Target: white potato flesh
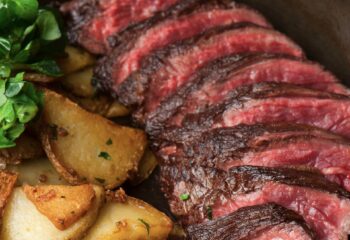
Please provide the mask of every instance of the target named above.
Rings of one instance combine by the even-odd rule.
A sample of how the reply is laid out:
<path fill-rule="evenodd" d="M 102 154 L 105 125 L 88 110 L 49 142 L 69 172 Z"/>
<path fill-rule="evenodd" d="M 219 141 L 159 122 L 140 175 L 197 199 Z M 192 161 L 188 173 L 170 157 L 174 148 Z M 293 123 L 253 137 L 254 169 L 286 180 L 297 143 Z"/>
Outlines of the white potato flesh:
<path fill-rule="evenodd" d="M 168 238 L 168 236 L 172 229 L 173 225 L 171 221 L 167 216 L 143 201 L 131 197 L 127 197 L 127 201 L 123 203 L 119 202 L 108 202 L 101 210 L 98 219 L 95 224 L 90 230 L 84 240 L 131 240 L 163 240 Z M 149 225 L 149 234 L 148 232 L 145 223 Z"/>
<path fill-rule="evenodd" d="M 13 172 L 17 172 L 18 174 L 17 186 L 20 186 L 24 184 L 35 185 L 66 185 L 67 183 L 57 172 L 54 168 L 50 161 L 46 158 L 41 158 L 39 159 L 35 159 L 28 161 L 21 163 L 23 164 L 12 166 L 8 166 L 7 169 Z"/>
<path fill-rule="evenodd" d="M 127 127 L 121 126 L 98 115 L 88 112 L 63 96 L 49 90 L 45 90 L 45 106 L 43 112 L 43 118 L 47 130 L 42 130 L 41 135 L 42 142 L 47 155 L 57 171 L 71 184 L 75 185 L 87 182 L 97 184 L 101 184 L 107 188 L 112 189 L 122 184 L 132 173 L 137 171 L 137 168 L 147 145 L 147 139 L 145 133 L 140 130 Z M 58 133 L 60 130 L 66 133 L 62 135 Z M 52 132 L 56 132 L 54 138 Z"/>
<path fill-rule="evenodd" d="M 13 193 L 10 200 L 5 209 L 2 227 L 0 237 L 1 240 L 80 240 L 89 228 L 94 224 L 100 208 L 104 201 L 104 190 L 100 187 L 94 186 L 96 196 L 93 207 L 79 220 L 66 230 L 62 231 L 56 228 L 48 218 L 39 212 L 35 206 L 26 196 L 26 195 L 21 188 L 16 188 Z"/>

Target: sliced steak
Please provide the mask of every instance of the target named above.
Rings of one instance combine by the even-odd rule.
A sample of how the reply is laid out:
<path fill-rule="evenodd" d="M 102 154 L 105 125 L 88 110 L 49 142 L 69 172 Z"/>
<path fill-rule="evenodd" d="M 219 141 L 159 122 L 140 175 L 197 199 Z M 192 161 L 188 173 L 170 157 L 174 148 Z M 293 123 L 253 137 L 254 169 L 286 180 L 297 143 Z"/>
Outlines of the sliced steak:
<path fill-rule="evenodd" d="M 328 179 L 341 185 L 350 191 L 350 141 L 347 139 L 320 129 L 308 126 L 291 124 L 259 124 L 255 125 L 241 125 L 231 128 L 223 128 L 215 129 L 202 133 L 197 136 L 191 132 L 187 134 L 187 140 L 184 141 L 185 138 L 178 142 L 169 143 L 159 140 L 159 149 L 157 153 L 163 164 L 173 165 L 178 164 L 184 165 L 189 167 L 198 166 L 218 168 L 226 171 L 235 166 L 246 165 L 274 167 L 293 166 L 300 167 L 315 168 L 322 172 Z"/>
<path fill-rule="evenodd" d="M 125 93 L 132 93 L 127 96 L 129 100 L 124 101 L 125 104 L 139 104 L 143 103 L 135 117 L 143 123 L 146 115 L 154 111 L 164 99 L 174 92 L 181 86 L 189 80 L 190 76 L 207 63 L 224 56 L 263 52 L 272 53 L 280 53 L 292 55 L 298 57 L 303 57 L 303 53 L 301 49 L 285 36 L 275 31 L 254 26 L 237 27 L 237 24 L 232 26 L 220 27 L 180 43 L 174 44 L 156 52 L 154 55 L 146 59 L 141 70 L 131 75 L 123 84 Z"/>
<path fill-rule="evenodd" d="M 237 63 L 236 57 L 225 57 L 205 67 L 192 76 L 192 80 L 161 104 L 159 108 L 151 114 L 147 120 L 146 129 L 150 135 L 156 135 L 158 131 L 162 131 L 165 125 L 178 125 L 182 120 L 183 116 L 192 113 L 202 112 L 207 108 L 219 102 L 233 90 L 240 86 L 245 85 L 262 82 L 276 82 L 289 83 L 301 85 L 315 89 L 342 94 L 349 94 L 349 90 L 340 84 L 336 77 L 329 72 L 324 70 L 323 67 L 318 64 L 307 61 L 301 61 L 295 58 L 278 55 L 268 55 L 265 54 L 246 58 Z"/>
<path fill-rule="evenodd" d="M 252 125 L 258 123 L 268 123 L 285 122 L 303 124 L 314 126 L 339 134 L 346 137 L 350 137 L 350 99 L 348 96 L 329 93 L 300 87 L 288 84 L 264 83 L 240 87 L 235 91 L 231 92 L 224 101 L 206 110 L 205 112 L 197 114 L 190 114 L 185 117 L 181 125 L 196 132 L 214 128 L 231 127 L 241 124 Z"/>
<path fill-rule="evenodd" d="M 317 239 L 324 240 L 345 240 L 350 232 L 350 194 L 338 185 L 327 180 L 319 173 L 286 168 L 272 168 L 249 166 L 234 167 L 227 172 L 208 168 L 191 168 L 175 166 L 163 166 L 161 179 L 163 184 L 163 189 L 168 199 L 173 212 L 181 217 L 184 224 L 192 224 L 201 223 L 211 218 L 216 219 L 230 214 L 243 207 L 258 205 L 272 202 L 294 211 L 301 215 L 310 226 L 316 231 Z M 179 197 L 183 194 L 189 194 L 189 199 L 183 202 Z"/>
<path fill-rule="evenodd" d="M 96 80 L 101 89 L 112 90 L 112 94 L 116 92 L 121 100 L 127 93 L 118 90 L 121 83 L 129 77 L 131 73 L 139 70 L 143 59 L 151 54 L 151 53 L 168 45 L 200 34 L 207 30 L 217 26 L 223 26 L 243 22 L 247 22 L 266 27 L 270 27 L 267 21 L 258 13 L 246 7 L 239 7 L 231 1 L 208 1 L 188 8 L 184 11 L 174 10 L 167 19 L 158 23 L 149 24 L 141 28 L 138 28 L 133 31 L 128 31 L 122 37 L 121 44 L 114 49 L 113 53 L 107 56 L 100 61 L 96 70 Z"/>
<path fill-rule="evenodd" d="M 201 224 L 193 225 L 187 228 L 188 239 L 195 240 L 248 240 L 269 240 L 273 239 L 288 240 L 308 240 L 317 239 L 316 235 L 300 215 L 290 210 L 276 204 L 271 203 L 268 204 L 246 207 L 240 209 L 233 213 L 215 220 L 206 222 Z"/>
<path fill-rule="evenodd" d="M 110 50 L 109 42 L 111 38 L 131 26 L 155 16 L 160 17 L 165 13 L 161 12 L 164 11 L 181 1 L 179 0 L 168 0 L 164 1 L 146 0 L 73 0 L 62 5 L 60 9 L 61 11 L 66 17 L 68 25 L 68 37 L 70 42 L 79 44 L 91 52 L 97 54 L 104 54 Z M 194 2 L 194 0 L 184 0 L 182 4 L 187 4 L 187 2 Z"/>

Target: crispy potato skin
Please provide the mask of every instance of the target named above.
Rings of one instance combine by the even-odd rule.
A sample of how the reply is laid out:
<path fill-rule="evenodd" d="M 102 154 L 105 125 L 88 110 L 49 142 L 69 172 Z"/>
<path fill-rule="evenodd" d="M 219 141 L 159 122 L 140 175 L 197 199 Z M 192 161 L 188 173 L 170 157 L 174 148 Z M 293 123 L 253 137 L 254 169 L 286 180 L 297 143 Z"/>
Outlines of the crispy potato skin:
<path fill-rule="evenodd" d="M 96 221 L 100 207 L 105 203 L 105 194 L 103 188 L 95 185 L 93 187 L 96 197 L 94 198 L 93 205 L 85 215 L 81 217 L 78 221 L 65 230 L 58 230 L 47 217 L 38 211 L 36 207 L 31 200 L 29 200 L 24 192 L 22 187 L 15 188 L 10 200 L 5 209 L 3 221 L 3 226 L 0 232 L 0 239 L 3 240 L 49 240 L 81 240 L 89 229 Z"/>
<path fill-rule="evenodd" d="M 18 176 L 17 174 L 9 172 L 1 171 L 0 172 L 0 224 L 2 218 L 4 209 L 13 190 L 15 186 Z"/>
<path fill-rule="evenodd" d="M 156 157 L 150 149 L 146 149 L 145 153 L 141 160 L 139 164 L 138 170 L 135 174 L 135 175 L 130 178 L 130 183 L 133 185 L 137 185 L 141 183 L 147 179 L 152 173 L 157 166 L 158 164 L 157 158 Z"/>
<path fill-rule="evenodd" d="M 146 135 L 143 131 L 126 127 L 120 126 L 96 114 L 91 113 L 84 110 L 68 99 L 56 93 L 49 90 L 45 90 L 45 106 L 43 112 L 43 118 L 44 124 L 41 131 L 41 139 L 45 152 L 57 171 L 71 184 L 75 185 L 87 182 L 100 184 L 109 189 L 116 187 L 122 184 L 132 173 L 137 171 L 138 166 L 146 147 L 147 143 Z"/>
<path fill-rule="evenodd" d="M 74 72 L 81 70 L 89 66 L 91 66 L 95 63 L 95 59 L 94 56 L 87 52 L 83 50 L 71 46 L 67 46 L 65 50 L 65 51 L 67 55 L 65 58 L 59 59 L 58 58 L 58 62 L 59 66 L 64 74 L 67 75 Z"/>
<path fill-rule="evenodd" d="M 16 140 L 16 146 L 12 148 L 4 149 L 0 149 L 0 163 L 5 164 L 19 164 L 22 160 L 26 160 L 39 158 L 44 156 L 44 152 L 40 142 L 36 139 L 25 134 L 23 134 L 20 138 Z"/>
<path fill-rule="evenodd" d="M 136 240 L 166 240 L 174 225 L 168 217 L 143 201 L 127 196 L 122 192 L 117 192 L 115 198 L 109 198 L 105 206 L 102 208 L 97 221 L 87 234 L 84 240 L 127 240 L 131 239 Z M 149 225 L 149 234 L 148 232 L 145 223 Z M 124 194 L 124 197 L 120 196 Z"/>
<path fill-rule="evenodd" d="M 89 67 L 80 71 L 72 73 L 64 77 L 61 81 L 64 88 L 76 96 L 81 97 L 90 98 L 94 96 L 95 92 L 95 90 L 92 84 L 93 71 L 93 67 Z"/>
<path fill-rule="evenodd" d="M 90 98 L 77 98 L 76 100 L 79 105 L 85 109 L 91 112 L 96 113 L 107 118 L 113 118 L 126 116 L 130 114 L 130 110 L 117 101 L 107 97 L 103 96 L 96 96 L 98 97 Z"/>
<path fill-rule="evenodd" d="M 40 186 L 34 186 L 24 185 L 23 190 L 26 195 L 41 213 L 47 217 L 59 230 L 66 230 L 75 223 L 90 210 L 93 205 L 93 202 L 95 198 L 95 192 L 92 185 L 86 184 L 79 186 L 56 186 L 52 185 Z"/>

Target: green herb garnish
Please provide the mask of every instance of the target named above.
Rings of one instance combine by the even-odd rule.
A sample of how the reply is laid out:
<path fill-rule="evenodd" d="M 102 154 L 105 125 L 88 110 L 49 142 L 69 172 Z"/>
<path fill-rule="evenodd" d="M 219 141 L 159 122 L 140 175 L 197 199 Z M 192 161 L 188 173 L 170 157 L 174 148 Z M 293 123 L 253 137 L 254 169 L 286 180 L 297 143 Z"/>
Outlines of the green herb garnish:
<path fill-rule="evenodd" d="M 147 222 L 142 219 L 138 219 L 145 227 L 147 231 L 148 236 L 150 236 L 150 226 Z"/>
<path fill-rule="evenodd" d="M 95 180 L 101 184 L 104 184 L 105 183 L 105 179 L 99 178 L 96 177 Z"/>
<path fill-rule="evenodd" d="M 100 152 L 100 155 L 99 153 L 98 157 L 103 158 L 106 160 L 112 160 L 112 159 L 108 152 Z"/>
<path fill-rule="evenodd" d="M 209 208 L 208 206 L 206 212 L 207 210 L 206 214 L 207 212 L 207 218 L 210 220 L 214 219 L 213 218 L 212 207 L 209 206 Z"/>
<path fill-rule="evenodd" d="M 109 138 L 106 143 L 106 145 L 112 145 L 113 143 L 112 139 L 110 138 Z"/>
<path fill-rule="evenodd" d="M 4 78 L 0 78 L 0 148 L 7 148 L 16 146 L 14 141 L 25 131 L 25 124 L 32 120 L 36 115 L 43 103 L 43 96 L 41 92 L 37 91 L 31 83 L 23 81 L 23 77 L 24 73 L 19 73 L 14 77 Z"/>
<path fill-rule="evenodd" d="M 57 77 L 62 75 L 61 71 L 57 64 L 53 59 L 63 53 L 66 41 L 64 36 L 60 28 L 59 22 L 53 10 L 40 8 L 37 0 L 0 0 L 0 59 L 1 71 L 7 75 L 12 71 L 34 71 L 42 73 L 46 75 Z"/>
<path fill-rule="evenodd" d="M 190 196 L 189 194 L 182 194 L 179 196 L 180 200 L 185 201 L 189 200 Z"/>
<path fill-rule="evenodd" d="M 65 52 L 64 49 L 66 41 L 61 29 L 54 10 L 40 8 L 37 0 L 0 0 L 0 148 L 7 148 L 15 146 L 15 140 L 22 134 L 25 129 L 25 125 L 35 117 L 43 103 L 43 95 L 35 88 L 33 84 L 24 81 L 26 71 L 37 72 L 50 76 L 57 77 L 62 75 L 61 71 L 57 64 L 53 59 Z"/>

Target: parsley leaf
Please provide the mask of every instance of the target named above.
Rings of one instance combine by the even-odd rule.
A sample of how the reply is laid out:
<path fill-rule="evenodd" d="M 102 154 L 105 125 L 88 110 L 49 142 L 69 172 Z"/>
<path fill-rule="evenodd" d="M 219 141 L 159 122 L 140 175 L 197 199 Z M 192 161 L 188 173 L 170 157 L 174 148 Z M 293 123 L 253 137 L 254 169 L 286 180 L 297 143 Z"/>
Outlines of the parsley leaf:
<path fill-rule="evenodd" d="M 110 138 L 109 138 L 106 143 L 106 145 L 112 145 L 113 143 L 112 139 Z"/>
<path fill-rule="evenodd" d="M 0 148 L 14 147 L 15 145 L 14 141 L 25 131 L 25 124 L 32 120 L 35 117 L 39 110 L 40 101 L 42 93 L 35 90 L 32 83 L 23 81 L 24 73 L 18 73 L 15 77 L 4 79 L 0 79 Z"/>
<path fill-rule="evenodd" d="M 62 23 L 56 11 L 52 9 L 39 7 L 38 0 L 0 0 L 0 148 L 6 148 L 15 146 L 15 141 L 23 132 L 27 123 L 33 120 L 43 105 L 43 94 L 35 88 L 33 84 L 23 80 L 26 71 L 36 72 L 55 77 L 61 76 L 63 74 L 54 59 L 59 55 L 63 53 L 66 41 L 65 36 L 62 30 Z"/>
<path fill-rule="evenodd" d="M 144 225 L 147 231 L 148 236 L 150 236 L 150 226 L 147 222 L 142 219 L 139 218 L 138 220 Z"/>
<path fill-rule="evenodd" d="M 108 154 L 110 153 L 104 152 L 100 152 L 100 155 L 99 153 L 98 157 L 103 158 L 106 160 L 111 160 L 112 159 L 110 155 Z"/>
<path fill-rule="evenodd" d="M 213 219 L 212 207 L 209 206 L 209 208 L 208 206 L 206 211 L 208 212 L 206 212 L 207 216 L 208 219 L 211 220 Z"/>
<path fill-rule="evenodd" d="M 101 184 L 104 184 L 105 183 L 105 179 L 99 178 L 96 177 L 95 180 Z"/>
<path fill-rule="evenodd" d="M 179 198 L 181 199 L 179 200 L 185 201 L 189 200 L 190 196 L 190 194 L 181 194 Z"/>

